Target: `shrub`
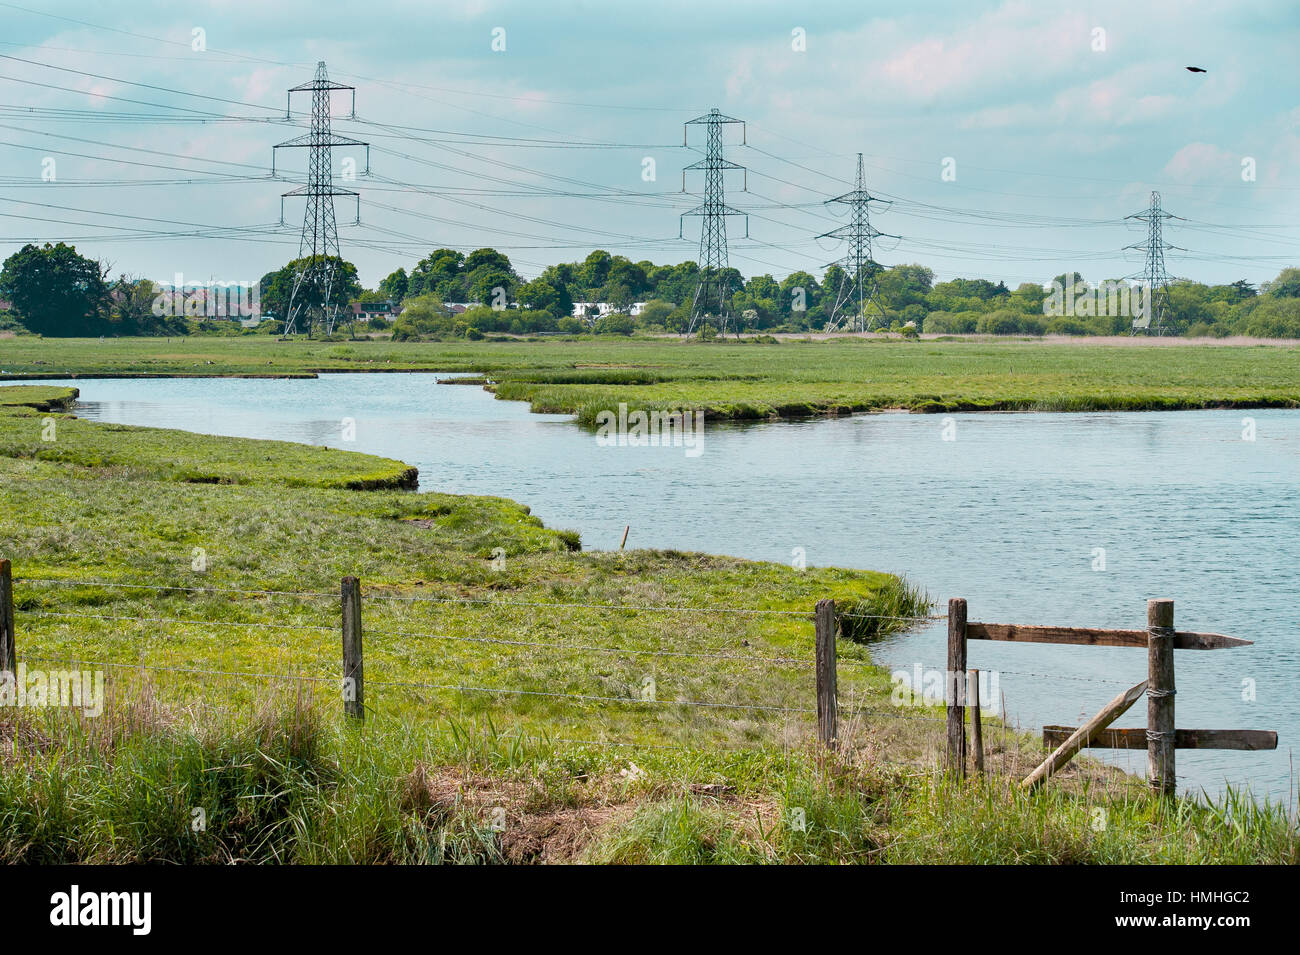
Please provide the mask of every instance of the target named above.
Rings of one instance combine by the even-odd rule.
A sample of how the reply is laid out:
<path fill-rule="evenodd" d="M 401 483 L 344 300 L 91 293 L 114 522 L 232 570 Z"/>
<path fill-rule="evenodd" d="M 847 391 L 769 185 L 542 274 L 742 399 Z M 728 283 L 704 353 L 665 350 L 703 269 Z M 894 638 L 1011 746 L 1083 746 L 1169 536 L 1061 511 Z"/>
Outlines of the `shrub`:
<path fill-rule="evenodd" d="M 630 316 L 617 313 L 610 313 L 597 320 L 593 330 L 597 334 L 612 334 L 631 335 L 635 329 L 635 321 Z"/>

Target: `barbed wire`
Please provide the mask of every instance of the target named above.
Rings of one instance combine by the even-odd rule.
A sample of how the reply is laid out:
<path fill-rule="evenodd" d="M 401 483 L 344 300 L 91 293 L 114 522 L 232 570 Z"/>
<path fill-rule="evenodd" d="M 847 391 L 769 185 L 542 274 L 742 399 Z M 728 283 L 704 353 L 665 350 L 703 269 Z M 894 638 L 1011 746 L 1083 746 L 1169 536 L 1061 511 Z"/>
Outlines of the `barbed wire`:
<path fill-rule="evenodd" d="M 932 622 L 943 621 L 949 619 L 947 614 L 914 615 L 906 616 L 876 615 L 872 614 L 860 614 L 848 612 L 837 612 L 836 617 L 852 619 L 872 619 L 898 621 L 923 622 L 921 621 Z"/>
<path fill-rule="evenodd" d="M 633 697 L 619 697 L 520 689 L 504 687 L 488 687 L 454 684 L 436 684 L 417 682 L 387 681 L 367 681 L 365 685 L 423 689 L 447 690 L 496 694 L 519 695 L 578 700 L 586 702 L 600 702 L 654 706 L 684 706 L 808 714 L 816 713 L 815 709 L 763 704 L 749 704 L 714 701 L 645 699 Z"/>
<path fill-rule="evenodd" d="M 325 592 L 311 592 L 226 588 L 212 586 L 190 587 L 175 585 L 163 585 L 127 582 L 88 581 L 65 578 L 43 578 L 13 577 L 14 582 L 127 589 L 144 589 L 162 591 L 176 591 L 206 593 L 230 593 L 247 595 L 283 596 L 340 599 L 340 594 Z"/>
<path fill-rule="evenodd" d="M 245 677 L 259 679 L 325 683 L 341 685 L 341 677 L 318 677 L 299 675 L 237 670 L 232 671 L 193 667 L 173 667 L 139 663 L 121 663 L 56 655 L 30 654 L 25 653 L 22 659 L 46 662 L 66 662 L 70 664 L 87 665 L 108 668 L 205 675 Z"/>
<path fill-rule="evenodd" d="M 743 615 L 778 615 L 812 618 L 813 610 L 787 610 L 756 608 L 674 606 L 668 605 L 641 605 L 501 600 L 489 598 L 455 597 L 383 594 L 365 591 L 363 598 L 369 600 L 383 600 L 412 602 L 482 604 L 494 606 L 513 606 L 543 609 L 588 609 L 609 611 L 640 612 L 723 613 Z"/>
<path fill-rule="evenodd" d="M 946 717 L 931 717 L 923 716 L 913 713 L 888 711 L 865 708 L 842 708 L 838 711 L 841 717 L 852 717 L 862 715 L 868 715 L 899 719 L 906 719 L 921 722 L 929 722 L 946 723 Z"/>
<path fill-rule="evenodd" d="M 262 628 L 337 632 L 338 627 L 306 624 L 282 624 L 266 622 L 247 622 L 219 621 L 191 618 L 142 617 L 122 615 L 85 614 L 55 611 L 33 610 L 22 610 L 21 613 L 42 617 L 85 619 L 125 622 L 187 624 L 241 629 L 246 628 Z"/>

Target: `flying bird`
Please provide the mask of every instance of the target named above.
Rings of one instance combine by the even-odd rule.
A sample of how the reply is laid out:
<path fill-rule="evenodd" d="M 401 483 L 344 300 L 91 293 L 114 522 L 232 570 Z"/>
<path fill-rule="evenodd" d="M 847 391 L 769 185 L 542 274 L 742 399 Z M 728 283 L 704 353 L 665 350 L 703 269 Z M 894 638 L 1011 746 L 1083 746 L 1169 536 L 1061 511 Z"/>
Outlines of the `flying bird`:
<path fill-rule="evenodd" d="M 1186 69 L 1191 72 L 1196 73 L 1203 73 L 1208 72 L 1203 68 L 1195 66 L 1187 66 Z"/>

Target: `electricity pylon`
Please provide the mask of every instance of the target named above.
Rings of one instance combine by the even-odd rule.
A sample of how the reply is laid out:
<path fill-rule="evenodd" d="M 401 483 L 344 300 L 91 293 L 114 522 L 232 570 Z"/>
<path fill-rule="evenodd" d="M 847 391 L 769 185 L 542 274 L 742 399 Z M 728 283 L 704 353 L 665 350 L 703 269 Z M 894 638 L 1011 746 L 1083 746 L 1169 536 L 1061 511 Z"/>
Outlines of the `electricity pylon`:
<path fill-rule="evenodd" d="M 857 153 L 857 183 L 853 190 L 825 202 L 847 204 L 850 209 L 850 221 L 845 225 L 817 237 L 844 239 L 848 242 L 847 255 L 829 265 L 839 264 L 845 272 L 837 292 L 835 304 L 825 327 L 825 332 L 833 332 L 839 329 L 848 316 L 848 307 L 857 305 L 853 320 L 855 331 L 867 331 L 870 325 L 866 315 L 867 304 L 874 304 L 883 321 L 886 314 L 876 296 L 877 286 L 872 268 L 875 264 L 872 259 L 871 242 L 873 238 L 884 235 L 869 225 L 869 203 L 880 201 L 869 194 L 866 188 L 862 153 Z"/>
<path fill-rule="evenodd" d="M 704 203 L 679 216 L 679 238 L 683 233 L 683 225 L 680 220 L 686 216 L 701 216 L 702 224 L 699 257 L 700 277 L 693 300 L 688 335 L 693 333 L 699 323 L 711 316 L 717 316 L 724 336 L 729 318 L 729 294 L 723 273 L 728 267 L 726 216 L 746 216 L 746 239 L 748 235 L 748 222 L 746 213 L 726 205 L 724 197 L 724 171 L 746 168 L 723 158 L 722 127 L 727 124 L 740 124 L 742 128 L 742 146 L 745 142 L 744 121 L 723 115 L 717 108 L 684 124 L 684 146 L 691 125 L 707 125 L 707 145 L 705 158 L 683 169 L 683 193 L 687 170 L 702 170 L 706 173 Z M 743 188 L 747 189 L 747 171 Z"/>
<path fill-rule="evenodd" d="M 351 118 L 355 118 L 355 88 L 329 81 L 325 62 L 319 60 L 314 80 L 288 89 L 285 118 L 290 119 L 292 93 L 310 91 L 312 95 L 312 121 L 311 132 L 276 145 L 273 149 L 300 147 L 309 148 L 309 171 L 307 184 L 282 194 L 281 219 L 283 224 L 283 200 L 291 196 L 305 196 L 307 200 L 299 252 L 300 267 L 295 276 L 284 328 L 285 335 L 294 334 L 299 315 L 305 313 L 308 335 L 316 326 L 322 326 L 328 336 L 333 333 L 337 314 L 337 303 L 331 302 L 337 264 L 341 258 L 333 200 L 333 196 L 354 196 L 357 201 L 357 224 L 359 220 L 359 192 L 334 186 L 332 170 L 332 148 L 336 146 L 366 146 L 365 174 L 369 174 L 369 144 L 331 133 L 331 92 L 346 89 L 352 93 Z"/>
<path fill-rule="evenodd" d="M 1149 293 L 1149 308 L 1145 315 L 1133 318 L 1131 334 L 1140 330 L 1146 330 L 1159 336 L 1171 330 L 1165 323 L 1172 320 L 1170 297 L 1168 287 L 1170 279 L 1165 267 L 1164 252 L 1177 247 L 1164 242 L 1162 232 L 1163 222 L 1167 219 L 1182 219 L 1162 210 L 1160 193 L 1152 190 L 1148 210 L 1125 217 L 1145 221 L 1149 227 L 1146 242 L 1130 245 L 1125 249 L 1139 249 L 1145 251 L 1145 264 L 1140 276 L 1142 284 Z"/>

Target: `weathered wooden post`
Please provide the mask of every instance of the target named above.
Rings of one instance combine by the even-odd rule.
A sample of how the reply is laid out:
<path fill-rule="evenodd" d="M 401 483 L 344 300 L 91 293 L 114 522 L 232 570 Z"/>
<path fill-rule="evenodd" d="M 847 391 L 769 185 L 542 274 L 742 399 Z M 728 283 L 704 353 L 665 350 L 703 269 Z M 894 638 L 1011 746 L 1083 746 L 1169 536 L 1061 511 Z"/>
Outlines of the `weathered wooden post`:
<path fill-rule="evenodd" d="M 16 658 L 16 642 L 13 599 L 13 588 L 11 572 L 11 563 L 9 559 L 0 559 L 0 671 L 6 671 L 17 675 Z"/>
<path fill-rule="evenodd" d="M 346 716 L 360 721 L 364 720 L 364 688 L 360 582 L 358 578 L 349 576 L 341 579 L 344 712 Z"/>
<path fill-rule="evenodd" d="M 967 601 L 963 598 L 950 598 L 948 612 L 948 653 L 946 683 L 947 707 L 947 768 L 959 778 L 964 776 L 966 753 L 965 720 L 965 678 L 967 658 Z"/>
<path fill-rule="evenodd" d="M 1148 662 L 1149 668 L 1147 684 L 1148 710 L 1147 741 L 1149 782 L 1152 789 L 1169 796 L 1176 792 L 1175 760 L 1176 744 L 1174 644 L 1174 601 L 1169 599 L 1153 599 L 1148 601 Z"/>
<path fill-rule="evenodd" d="M 835 633 L 836 629 L 835 602 L 829 598 L 817 601 L 815 609 L 816 693 L 819 740 L 830 749 L 837 745 L 837 681 Z"/>
<path fill-rule="evenodd" d="M 981 704 L 979 682 L 979 669 L 969 669 L 967 673 L 967 684 L 969 700 L 971 708 L 972 738 L 974 769 L 977 773 L 984 773 L 984 754 L 982 744 Z"/>

